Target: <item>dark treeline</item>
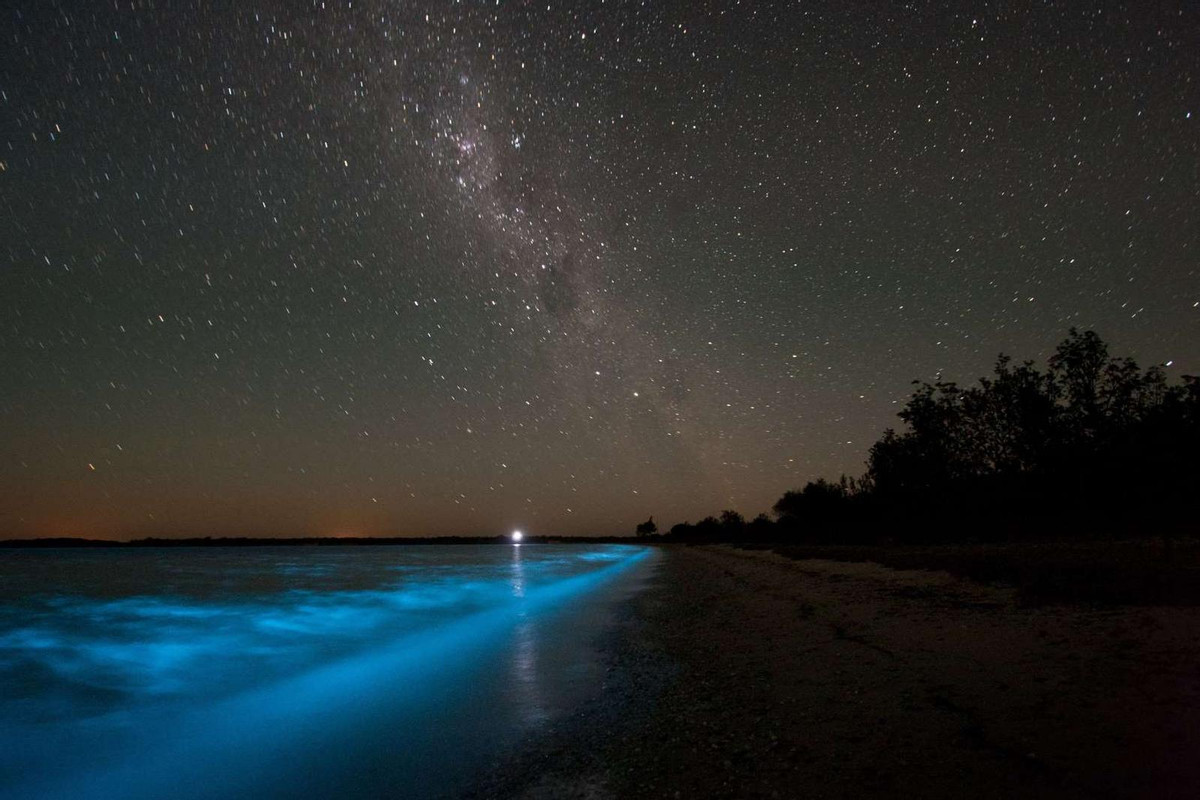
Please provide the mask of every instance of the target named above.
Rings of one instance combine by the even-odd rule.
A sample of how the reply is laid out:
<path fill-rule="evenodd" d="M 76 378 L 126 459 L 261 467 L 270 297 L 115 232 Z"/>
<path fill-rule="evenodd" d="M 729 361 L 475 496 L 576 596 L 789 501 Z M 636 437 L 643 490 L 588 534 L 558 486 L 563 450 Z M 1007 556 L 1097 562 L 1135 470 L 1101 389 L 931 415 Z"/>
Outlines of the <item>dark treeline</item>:
<path fill-rule="evenodd" d="M 1071 330 L 1042 371 L 1029 361 L 1017 365 L 1001 354 L 992 374 L 968 389 L 951 382 L 920 383 L 899 415 L 903 430 L 887 429 L 871 449 L 861 478 L 819 479 L 784 494 L 773 507 L 774 520 L 762 514 L 748 523 L 735 511 L 675 526 L 661 538 L 686 541 L 779 541 L 858 544 L 879 542 L 922 543 L 1168 535 L 1197 528 L 1192 495 L 1200 486 L 1200 380 L 1186 375 L 1181 385 L 1169 385 L 1158 366 L 1143 370 L 1132 359 L 1110 357 L 1106 343 L 1094 333 Z M 644 522 L 637 533 L 652 534 Z"/>

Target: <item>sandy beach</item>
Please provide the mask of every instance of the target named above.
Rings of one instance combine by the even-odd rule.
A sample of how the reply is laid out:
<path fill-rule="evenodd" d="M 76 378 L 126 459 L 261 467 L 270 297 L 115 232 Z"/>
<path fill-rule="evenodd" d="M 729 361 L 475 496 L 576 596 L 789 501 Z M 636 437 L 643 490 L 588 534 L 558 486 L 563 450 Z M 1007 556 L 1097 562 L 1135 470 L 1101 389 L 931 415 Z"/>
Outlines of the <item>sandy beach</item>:
<path fill-rule="evenodd" d="M 1200 787 L 1200 608 L 1021 604 L 1013 590 L 923 570 L 895 570 L 877 564 L 787 559 L 772 552 L 665 546 L 652 584 L 632 601 L 606 646 L 611 662 L 598 697 L 501 765 L 480 785 L 479 797 L 857 797 L 862 796 L 979 797 L 1195 797 Z"/>

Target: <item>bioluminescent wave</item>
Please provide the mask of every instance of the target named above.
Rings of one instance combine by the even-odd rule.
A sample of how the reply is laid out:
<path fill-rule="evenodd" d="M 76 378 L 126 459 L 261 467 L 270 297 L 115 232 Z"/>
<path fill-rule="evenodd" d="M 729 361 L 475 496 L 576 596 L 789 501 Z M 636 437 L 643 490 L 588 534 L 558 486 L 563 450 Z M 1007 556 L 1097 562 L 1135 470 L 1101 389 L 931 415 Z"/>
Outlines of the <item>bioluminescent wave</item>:
<path fill-rule="evenodd" d="M 524 546 L 28 551 L 5 554 L 0 573 L 0 796 L 61 797 L 378 796 L 435 796 L 460 790 L 477 771 L 588 693 L 596 666 L 591 647 L 618 599 L 635 588 L 651 551 L 643 547 Z"/>

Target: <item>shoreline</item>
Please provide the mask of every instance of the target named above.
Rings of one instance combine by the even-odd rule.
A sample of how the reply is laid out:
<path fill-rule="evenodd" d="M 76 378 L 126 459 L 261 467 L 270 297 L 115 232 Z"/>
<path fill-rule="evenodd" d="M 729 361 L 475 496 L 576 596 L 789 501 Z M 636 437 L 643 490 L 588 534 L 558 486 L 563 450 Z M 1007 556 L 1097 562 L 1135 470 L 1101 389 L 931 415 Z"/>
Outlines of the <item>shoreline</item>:
<path fill-rule="evenodd" d="M 875 563 L 789 559 L 774 553 L 717 546 L 666 546 L 650 584 L 629 602 L 607 643 L 606 677 L 596 697 L 498 766 L 471 796 L 541 798 L 875 796 L 961 797 L 965 790 L 982 797 L 1184 797 L 1200 790 L 1200 732 L 1192 722 L 1200 708 L 1200 609 L 1192 607 L 1091 607 L 1078 604 L 1027 606 L 1013 589 L 978 583 L 943 572 L 888 568 Z"/>

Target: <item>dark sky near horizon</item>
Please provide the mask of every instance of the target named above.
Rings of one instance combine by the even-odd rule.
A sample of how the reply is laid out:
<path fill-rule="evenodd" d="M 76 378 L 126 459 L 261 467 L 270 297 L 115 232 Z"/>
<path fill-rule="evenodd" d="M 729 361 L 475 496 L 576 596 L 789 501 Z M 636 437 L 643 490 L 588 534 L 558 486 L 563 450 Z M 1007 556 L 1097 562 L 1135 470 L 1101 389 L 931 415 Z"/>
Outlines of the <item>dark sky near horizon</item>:
<path fill-rule="evenodd" d="M 652 513 L 664 525 L 733 507 L 751 516 L 808 479 L 862 471 L 865 454 L 919 378 L 970 381 L 988 371 L 998 351 L 1043 360 L 1071 326 L 1096 329 L 1118 353 L 1165 365 L 1169 377 L 1200 372 L 1200 12 L 1196 3 L 531 2 L 17 0 L 0 20 L 0 535 L 406 534 L 627 532 Z"/>

